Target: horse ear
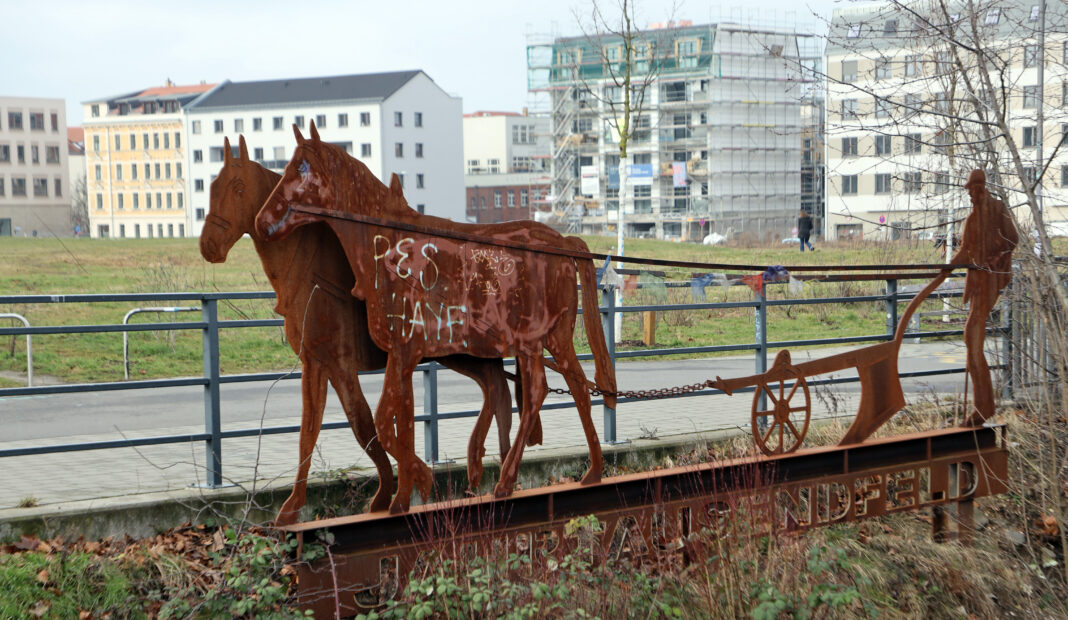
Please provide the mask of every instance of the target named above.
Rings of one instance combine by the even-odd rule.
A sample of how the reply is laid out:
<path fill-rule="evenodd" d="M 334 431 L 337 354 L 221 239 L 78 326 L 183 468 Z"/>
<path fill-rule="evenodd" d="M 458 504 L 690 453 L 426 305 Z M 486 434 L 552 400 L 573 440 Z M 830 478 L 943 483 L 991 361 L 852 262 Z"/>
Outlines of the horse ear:
<path fill-rule="evenodd" d="M 401 181 L 399 177 L 396 173 L 392 173 L 390 183 L 390 192 L 398 196 L 403 196 L 403 189 Z"/>
<path fill-rule="evenodd" d="M 320 142 L 321 140 L 316 127 L 314 121 L 310 121 L 310 131 L 311 139 L 316 142 Z"/>
<path fill-rule="evenodd" d="M 239 158 L 242 163 L 247 163 L 249 160 L 249 156 L 245 139 L 242 133 L 239 137 Z"/>
<path fill-rule="evenodd" d="M 294 134 L 298 145 L 304 144 L 305 139 L 301 133 L 297 125 L 294 122 L 293 127 Z"/>
<path fill-rule="evenodd" d="M 224 168 L 228 166 L 232 157 L 232 152 L 228 137 L 224 137 L 224 156 L 223 158 Z"/>

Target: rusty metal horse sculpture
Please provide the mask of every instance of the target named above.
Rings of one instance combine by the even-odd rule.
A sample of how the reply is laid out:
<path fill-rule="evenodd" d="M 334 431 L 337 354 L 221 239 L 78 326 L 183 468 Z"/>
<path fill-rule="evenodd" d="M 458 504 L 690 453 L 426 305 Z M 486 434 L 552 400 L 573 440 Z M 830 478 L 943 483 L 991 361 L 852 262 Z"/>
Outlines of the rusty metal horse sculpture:
<path fill-rule="evenodd" d="M 298 145 L 283 177 L 256 218 L 256 229 L 264 239 L 281 239 L 305 225 L 325 221 L 340 240 L 355 278 L 354 295 L 367 303 L 369 335 L 388 355 L 383 391 L 374 416 L 381 444 L 398 462 L 398 492 L 389 510 L 406 512 L 414 485 L 426 499 L 432 486 L 429 468 L 415 455 L 411 375 L 419 359 L 463 352 L 482 357 L 516 356 L 522 391 L 521 417 L 515 443 L 504 462 L 494 495 L 505 496 L 513 490 L 523 447 L 536 421 L 546 393 L 544 350 L 548 350 L 572 392 L 590 451 L 591 465 L 581 482 L 594 484 L 600 480 L 603 459 L 590 412 L 589 384 L 575 354 L 572 339 L 577 316 L 576 278 L 581 276 L 585 325 L 596 364 L 596 384 L 606 394 L 606 405 L 614 407 L 615 383 L 597 307 L 596 281 L 592 262 L 563 255 L 562 250 L 589 252 L 581 239 L 565 237 L 543 225 L 528 221 L 478 226 L 419 214 L 406 203 L 396 174 L 387 188 L 363 164 L 338 147 L 321 141 L 313 124 L 307 141 L 294 125 Z M 344 212 L 376 223 L 357 223 L 293 208 L 307 205 Z"/>
<path fill-rule="evenodd" d="M 277 296 L 276 311 L 284 317 L 287 341 L 302 360 L 303 413 L 300 434 L 300 458 L 295 486 L 276 518 L 277 525 L 293 523 L 305 501 L 310 459 L 321 426 L 328 382 L 334 386 L 358 442 L 368 453 L 378 470 L 380 486 L 368 510 L 385 510 L 394 490 L 392 467 L 375 434 L 372 416 L 356 375 L 357 371 L 381 369 L 385 364 L 385 353 L 372 342 L 367 331 L 367 315 L 364 303 L 350 295 L 354 279 L 335 235 L 324 225 L 309 226 L 284 241 L 266 242 L 253 227 L 255 215 L 282 176 L 250 161 L 244 137 L 240 137 L 238 158 L 232 158 L 229 140 L 225 141 L 223 168 L 211 185 L 210 211 L 200 238 L 201 255 L 210 262 L 224 262 L 232 246 L 246 233 L 251 236 L 265 272 Z M 484 404 L 468 451 L 478 453 L 474 468 L 469 460 L 469 474 L 473 488 L 477 488 L 481 475 L 482 446 L 495 413 L 502 459 L 509 450 L 511 400 L 501 361 L 457 355 L 437 360 L 444 365 L 476 380 L 483 390 Z"/>

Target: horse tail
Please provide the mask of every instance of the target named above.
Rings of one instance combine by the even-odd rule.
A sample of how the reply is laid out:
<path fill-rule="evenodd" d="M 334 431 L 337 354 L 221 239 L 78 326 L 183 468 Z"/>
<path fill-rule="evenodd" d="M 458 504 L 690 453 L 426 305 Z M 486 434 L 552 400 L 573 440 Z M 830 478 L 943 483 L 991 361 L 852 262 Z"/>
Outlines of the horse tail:
<path fill-rule="evenodd" d="M 612 409 L 616 409 L 616 383 L 614 371 L 605 337 L 599 309 L 598 288 L 595 270 L 592 259 L 575 259 L 580 279 L 582 295 L 583 320 L 595 365 L 595 383 L 603 395 L 605 405 Z M 589 249 L 584 241 L 576 237 L 566 237 L 565 242 L 570 249 L 588 253 Z"/>

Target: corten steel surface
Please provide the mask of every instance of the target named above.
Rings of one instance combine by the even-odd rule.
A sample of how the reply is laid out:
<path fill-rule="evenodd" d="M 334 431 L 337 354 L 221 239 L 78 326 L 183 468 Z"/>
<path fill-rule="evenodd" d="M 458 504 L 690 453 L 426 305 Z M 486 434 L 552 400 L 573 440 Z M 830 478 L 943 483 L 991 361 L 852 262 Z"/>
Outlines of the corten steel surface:
<path fill-rule="evenodd" d="M 298 535 L 303 545 L 329 539 L 330 557 L 298 565 L 299 603 L 322 617 L 333 617 L 335 606 L 350 616 L 382 601 L 403 586 L 409 572 L 426 552 L 499 547 L 538 560 L 541 550 L 560 556 L 574 546 L 563 529 L 572 518 L 593 514 L 605 524 L 602 541 L 612 556 L 625 550 L 636 556 L 676 552 L 685 557 L 703 542 L 697 533 L 707 529 L 714 536 L 738 510 L 764 514 L 764 531 L 794 531 L 958 502 L 961 538 L 968 539 L 972 499 L 1006 492 L 1008 454 L 1003 425 L 968 429 L 955 428 L 869 441 L 863 444 L 814 448 L 772 457 L 738 459 L 609 478 L 592 487 L 573 483 L 516 492 L 509 498 L 480 497 L 414 507 L 407 515 L 375 513 L 293 525 L 281 529 Z"/>
<path fill-rule="evenodd" d="M 323 225 L 309 226 L 283 241 L 267 242 L 254 229 L 254 217 L 281 177 L 249 159 L 245 139 L 241 136 L 238 157 L 234 158 L 227 138 L 224 145 L 224 162 L 217 178 L 212 183 L 210 209 L 200 239 L 201 255 L 210 262 L 224 262 L 231 247 L 246 233 L 250 235 L 278 301 L 275 310 L 285 318 L 285 331 L 288 342 L 301 359 L 303 407 L 299 441 L 299 462 L 295 486 L 275 519 L 278 524 L 294 523 L 305 500 L 307 479 L 312 454 L 322 422 L 328 381 L 333 385 L 358 442 L 366 450 L 377 468 L 380 486 L 370 505 L 370 510 L 386 510 L 394 490 L 392 467 L 375 434 L 372 416 L 356 375 L 357 371 L 376 370 L 385 367 L 385 353 L 373 344 L 367 330 L 365 304 L 349 294 L 355 280 L 335 235 Z M 481 476 L 482 447 L 492 418 L 495 414 L 502 457 L 508 453 L 511 421 L 511 399 L 501 361 L 457 355 L 436 360 L 442 364 L 478 381 L 485 399 L 469 447 L 469 473 L 475 489 Z"/>
<path fill-rule="evenodd" d="M 965 421 L 965 425 L 980 425 L 995 413 L 994 395 L 989 368 L 984 355 L 984 344 L 987 320 L 997 301 L 1001 291 L 1012 278 L 1012 254 L 1018 242 L 1018 235 L 1013 218 L 1003 202 L 991 196 L 986 188 L 986 176 L 982 170 L 973 170 L 965 185 L 971 198 L 972 208 L 964 223 L 960 248 L 950 262 L 964 261 L 975 264 L 977 268 L 969 269 L 965 281 L 963 300 L 970 305 L 965 325 L 964 339 L 967 349 L 966 369 L 973 386 L 974 407 Z"/>
<path fill-rule="evenodd" d="M 461 353 L 490 358 L 516 356 L 521 397 L 520 422 L 514 445 L 504 460 L 494 495 L 505 496 L 513 490 L 523 449 L 531 435 L 547 392 L 542 351 L 549 350 L 573 394 L 590 451 L 591 465 L 582 480 L 585 484 L 599 482 L 602 468 L 601 448 L 591 416 L 589 385 L 571 343 L 577 316 L 576 280 L 582 281 L 583 307 L 598 307 L 593 261 L 546 253 L 532 253 L 528 248 L 559 249 L 588 253 L 588 248 L 580 239 L 565 237 L 545 225 L 527 221 L 478 226 L 422 215 L 408 206 L 396 174 L 387 188 L 365 166 L 338 147 L 321 141 L 313 124 L 307 141 L 294 126 L 298 144 L 282 178 L 256 218 L 256 229 L 264 239 L 281 239 L 308 224 L 325 221 L 339 238 L 356 281 L 352 293 L 366 302 L 370 336 L 388 356 L 382 393 L 374 417 L 379 441 L 398 462 L 398 492 L 390 506 L 391 513 L 406 511 L 415 485 L 426 498 L 431 491 L 431 471 L 415 454 L 411 374 L 419 359 Z M 606 405 L 614 407 L 615 380 L 598 312 L 582 313 L 596 364 L 596 386 L 606 393 Z M 376 217 L 412 227 L 413 231 L 400 231 L 397 226 L 359 225 L 294 210 L 298 204 Z M 444 235 L 419 233 L 422 228 L 494 240 L 494 244 L 457 240 Z"/>

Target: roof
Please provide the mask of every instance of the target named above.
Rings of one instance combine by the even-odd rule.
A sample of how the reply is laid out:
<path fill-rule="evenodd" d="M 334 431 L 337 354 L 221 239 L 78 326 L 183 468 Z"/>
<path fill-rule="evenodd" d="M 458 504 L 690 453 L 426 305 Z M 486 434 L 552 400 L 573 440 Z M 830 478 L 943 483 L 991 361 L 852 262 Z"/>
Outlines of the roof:
<path fill-rule="evenodd" d="M 505 116 L 523 116 L 517 112 L 497 111 L 477 111 L 469 114 L 463 114 L 464 118 L 486 117 Z"/>
<path fill-rule="evenodd" d="M 424 72 L 418 70 L 396 72 L 305 78 L 296 78 L 260 81 L 224 83 L 211 93 L 205 96 L 192 107 L 206 108 L 235 107 L 249 105 L 287 104 L 316 101 L 385 100 L 416 76 Z"/>
<path fill-rule="evenodd" d="M 77 156 L 85 154 L 84 134 L 84 129 L 81 127 L 68 127 L 67 130 L 68 150 L 68 154 Z"/>
<path fill-rule="evenodd" d="M 152 87 L 141 92 L 137 96 L 144 97 L 163 97 L 206 92 L 215 86 L 215 84 L 198 84 L 196 85 Z"/>

